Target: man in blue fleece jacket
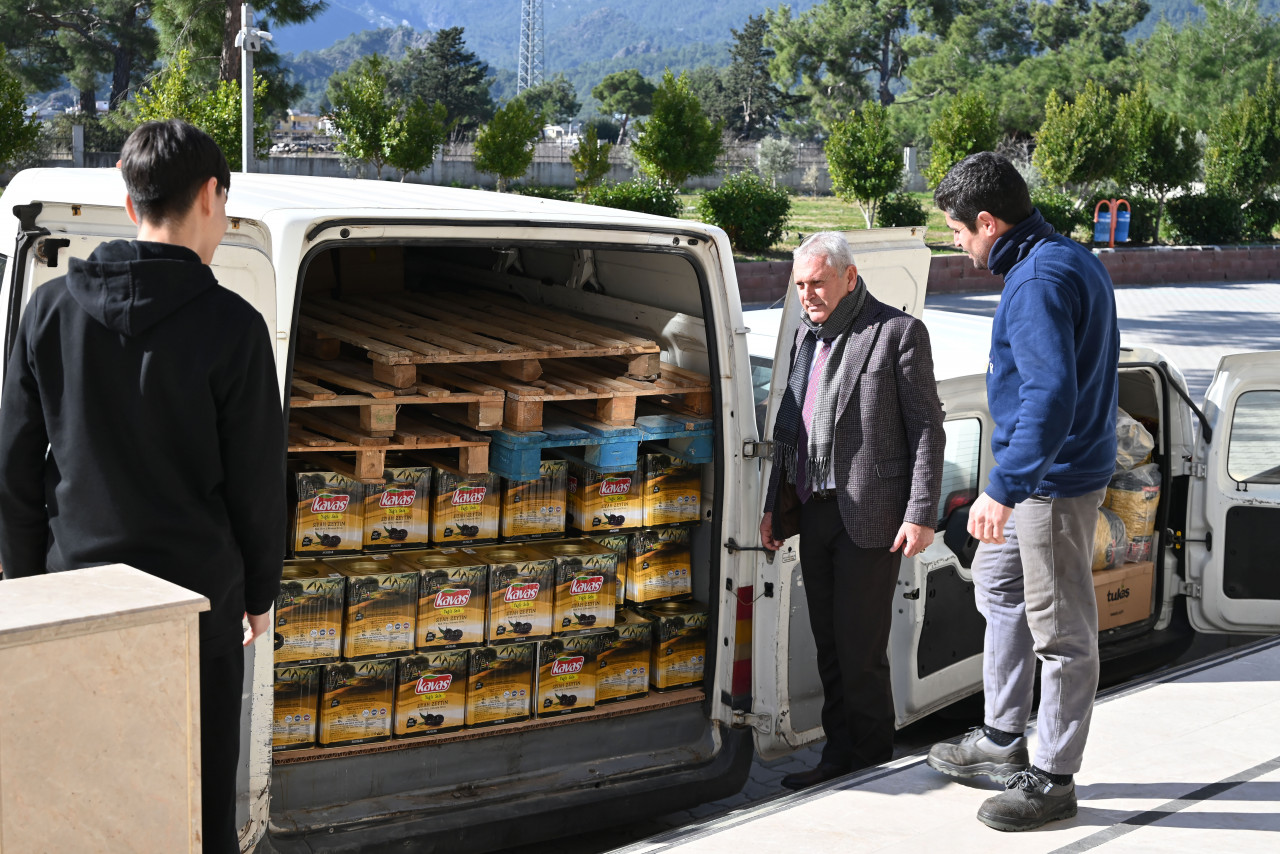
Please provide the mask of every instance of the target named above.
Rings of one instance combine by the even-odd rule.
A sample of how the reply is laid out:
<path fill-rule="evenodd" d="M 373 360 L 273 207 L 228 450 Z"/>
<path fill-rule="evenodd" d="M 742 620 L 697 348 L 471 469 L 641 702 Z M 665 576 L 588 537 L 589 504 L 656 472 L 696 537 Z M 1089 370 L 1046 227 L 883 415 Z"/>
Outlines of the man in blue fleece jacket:
<path fill-rule="evenodd" d="M 989 410 L 995 423 L 991 441 L 996 463 L 985 491 L 969 509 L 969 533 L 981 542 L 972 568 L 979 608 L 987 620 L 984 648 L 985 723 L 956 744 L 935 744 L 927 763 L 957 777 L 990 776 L 1008 788 L 982 805 L 977 818 L 992 827 L 1007 831 L 1028 830 L 1077 813 L 1073 774 L 1080 769 L 1098 680 L 1097 609 L 1090 568 L 1098 510 L 1115 467 L 1119 340 L 1113 286 L 1104 267 L 1088 250 L 1056 232 L 1033 206 L 1025 183 L 1008 159 L 985 151 L 968 157 L 953 167 L 934 194 L 958 245 L 972 258 L 976 267 L 1004 277 L 1004 288 L 993 324 L 987 384 Z M 1025 730 L 1031 713 L 1036 659 L 1042 664 L 1035 762 L 1030 765 Z"/>

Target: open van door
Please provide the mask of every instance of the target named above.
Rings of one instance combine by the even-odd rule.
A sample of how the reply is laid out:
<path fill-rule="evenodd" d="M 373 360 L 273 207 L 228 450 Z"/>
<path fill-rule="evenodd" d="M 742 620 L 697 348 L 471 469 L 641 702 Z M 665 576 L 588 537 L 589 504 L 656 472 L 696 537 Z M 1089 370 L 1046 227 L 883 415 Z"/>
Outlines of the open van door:
<path fill-rule="evenodd" d="M 1204 632 L 1272 633 L 1280 630 L 1280 574 L 1277 570 L 1275 534 L 1280 524 L 1280 351 L 1223 356 L 1206 396 L 1205 414 L 1208 425 L 1197 439 L 1188 494 L 1186 549 L 1188 615 L 1194 629 Z"/>
<path fill-rule="evenodd" d="M 766 759 L 781 756 L 824 737 L 820 719 L 822 694 L 799 561 L 799 536 L 790 538 L 777 553 L 762 555 L 757 561 L 752 624 L 752 690 L 756 751 Z M 924 228 L 895 228 L 844 233 L 854 250 L 857 267 L 871 294 L 883 302 L 920 318 L 923 311 L 930 253 L 924 242 Z M 780 402 L 787 389 L 791 350 L 800 321 L 800 305 L 794 287 L 788 288 L 779 326 L 763 436 L 771 440 Z M 763 482 L 767 488 L 774 461 L 768 456 L 762 462 Z"/>

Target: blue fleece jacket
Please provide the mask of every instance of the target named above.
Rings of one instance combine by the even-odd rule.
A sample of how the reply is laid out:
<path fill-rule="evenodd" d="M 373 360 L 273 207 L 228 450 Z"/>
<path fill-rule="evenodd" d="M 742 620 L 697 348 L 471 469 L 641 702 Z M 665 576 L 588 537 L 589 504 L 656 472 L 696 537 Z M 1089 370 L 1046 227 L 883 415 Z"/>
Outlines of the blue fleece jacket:
<path fill-rule="evenodd" d="M 995 422 L 992 446 L 997 465 L 985 492 L 999 503 L 1010 507 L 1034 494 L 1072 498 L 1106 486 L 1115 469 L 1119 336 L 1112 280 L 1099 260 L 1085 248 L 1058 233 L 1036 212 L 1000 237 L 992 247 L 988 263 L 992 273 L 1005 276 L 1004 290 L 994 319 L 987 384 L 989 410 Z"/>

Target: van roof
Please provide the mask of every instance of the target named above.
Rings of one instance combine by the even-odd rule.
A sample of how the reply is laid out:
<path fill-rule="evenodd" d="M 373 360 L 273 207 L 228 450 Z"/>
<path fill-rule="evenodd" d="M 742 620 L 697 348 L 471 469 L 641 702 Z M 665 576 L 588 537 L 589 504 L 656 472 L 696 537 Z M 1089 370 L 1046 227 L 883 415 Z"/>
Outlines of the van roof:
<path fill-rule="evenodd" d="M 227 207 L 228 216 L 264 220 L 271 211 L 304 210 L 310 218 L 317 212 L 358 213 L 393 210 L 430 218 L 446 211 L 450 214 L 488 218 L 505 213 L 528 219 L 624 222 L 669 228 L 676 221 L 686 230 L 695 223 L 687 220 L 676 220 L 640 213 L 514 194 L 389 181 L 233 172 Z M 125 196 L 123 177 L 117 168 L 85 169 L 47 168 L 23 171 L 13 178 L 5 194 L 11 202 L 38 201 L 113 207 L 122 207 Z"/>

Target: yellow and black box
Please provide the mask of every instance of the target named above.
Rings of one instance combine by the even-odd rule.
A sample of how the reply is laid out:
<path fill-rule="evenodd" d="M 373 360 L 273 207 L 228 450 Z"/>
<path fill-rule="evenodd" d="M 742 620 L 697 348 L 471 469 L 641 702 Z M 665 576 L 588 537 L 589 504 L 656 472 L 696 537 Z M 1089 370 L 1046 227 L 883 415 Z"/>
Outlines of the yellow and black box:
<path fill-rule="evenodd" d="M 468 658 L 466 650 L 447 650 L 410 656 L 397 659 L 396 694 L 393 733 L 394 738 L 414 737 L 451 732 L 462 728 L 465 720 L 468 673 Z"/>
<path fill-rule="evenodd" d="M 626 579 L 626 601 L 641 605 L 655 602 L 689 598 L 692 594 L 692 568 L 690 546 L 690 528 L 643 529 L 633 535 L 631 541 L 631 554 Z"/>
<path fill-rule="evenodd" d="M 314 747 L 317 739 L 318 709 L 322 670 L 322 666 L 287 666 L 274 670 L 272 751 L 278 751 Z"/>
<path fill-rule="evenodd" d="M 602 474 L 586 467 L 570 465 L 568 476 L 568 526 L 584 533 L 592 533 L 637 528 L 641 526 L 643 511 L 640 481 L 636 472 L 613 474 Z"/>
<path fill-rule="evenodd" d="M 596 701 L 598 661 L 599 655 L 611 639 L 609 632 L 560 638 L 541 642 L 538 646 L 538 667 L 535 700 L 535 714 L 539 717 L 550 717 L 585 711 L 594 708 Z"/>
<path fill-rule="evenodd" d="M 364 536 L 364 484 L 339 473 L 313 470 L 305 463 L 291 463 L 294 500 L 292 504 L 292 554 L 298 558 L 360 554 Z"/>
<path fill-rule="evenodd" d="M 364 537 L 363 543 L 366 551 L 379 551 L 426 548 L 430 538 L 429 526 L 431 501 L 430 487 L 433 469 L 429 467 L 397 467 L 384 470 L 384 484 L 365 484 Z"/>
<path fill-rule="evenodd" d="M 513 643 L 499 646 L 489 646 L 467 651 L 469 671 L 466 705 L 466 726 L 472 728 L 529 719 L 533 693 L 537 643 Z"/>
<path fill-rule="evenodd" d="M 553 632 L 558 635 L 579 634 L 612 626 L 616 604 L 617 555 L 606 547 L 584 538 L 539 543 L 531 547 L 555 560 L 555 591 L 553 617 Z"/>
<path fill-rule="evenodd" d="M 649 693 L 649 670 L 653 640 L 653 621 L 632 609 L 618 608 L 616 614 L 612 640 L 598 659 L 597 705 L 644 697 Z"/>
<path fill-rule="evenodd" d="M 373 661 L 343 662 L 324 666 L 320 711 L 319 743 L 323 746 L 349 745 L 381 741 L 391 738 L 395 688 L 396 661 L 391 658 Z"/>
<path fill-rule="evenodd" d="M 626 581 L 628 572 L 630 556 L 630 542 L 632 534 L 626 533 L 590 534 L 589 539 L 614 551 L 618 558 L 617 564 L 616 601 L 619 606 L 624 605 L 626 593 Z"/>
<path fill-rule="evenodd" d="M 498 477 L 492 474 L 464 475 L 440 468 L 434 468 L 432 478 L 432 506 L 430 526 L 430 540 L 433 545 L 444 547 L 492 543 L 498 540 L 501 505 L 501 497 L 498 490 Z"/>
<path fill-rule="evenodd" d="M 534 480 L 518 482 L 502 478 L 501 539 L 508 541 L 563 537 L 565 532 L 567 463 L 562 460 L 543 460 L 540 464 L 540 477 Z"/>
<path fill-rule="evenodd" d="M 659 453 L 640 453 L 639 458 L 639 471 L 643 504 L 642 526 L 646 528 L 693 523 L 700 521 L 702 474 L 700 465 L 688 463 L 667 454 Z"/>
<path fill-rule="evenodd" d="M 413 651 L 420 579 L 418 570 L 387 555 L 325 560 L 325 564 L 346 576 L 347 580 L 343 636 L 342 658 L 349 661 L 402 656 Z"/>
<path fill-rule="evenodd" d="M 525 543 L 482 547 L 475 550 L 480 559 L 489 565 L 489 600 L 487 638 L 492 644 L 549 638 L 552 633 L 554 597 L 554 561 Z"/>
<path fill-rule="evenodd" d="M 419 590 L 415 647 L 420 651 L 456 649 L 482 645 L 485 641 L 488 601 L 488 567 L 472 549 L 440 549 L 398 553 L 397 558 L 402 562 L 413 566 L 422 572 Z"/>
<path fill-rule="evenodd" d="M 650 681 L 653 688 L 662 691 L 698 685 L 703 681 L 707 639 L 708 609 L 702 602 L 658 602 L 641 611 L 654 621 L 654 642 L 651 648 Z"/>
<path fill-rule="evenodd" d="M 346 578 L 318 560 L 285 561 L 279 595 L 276 600 L 274 616 L 274 662 L 276 666 L 325 664 L 338 660 L 341 650 Z"/>

